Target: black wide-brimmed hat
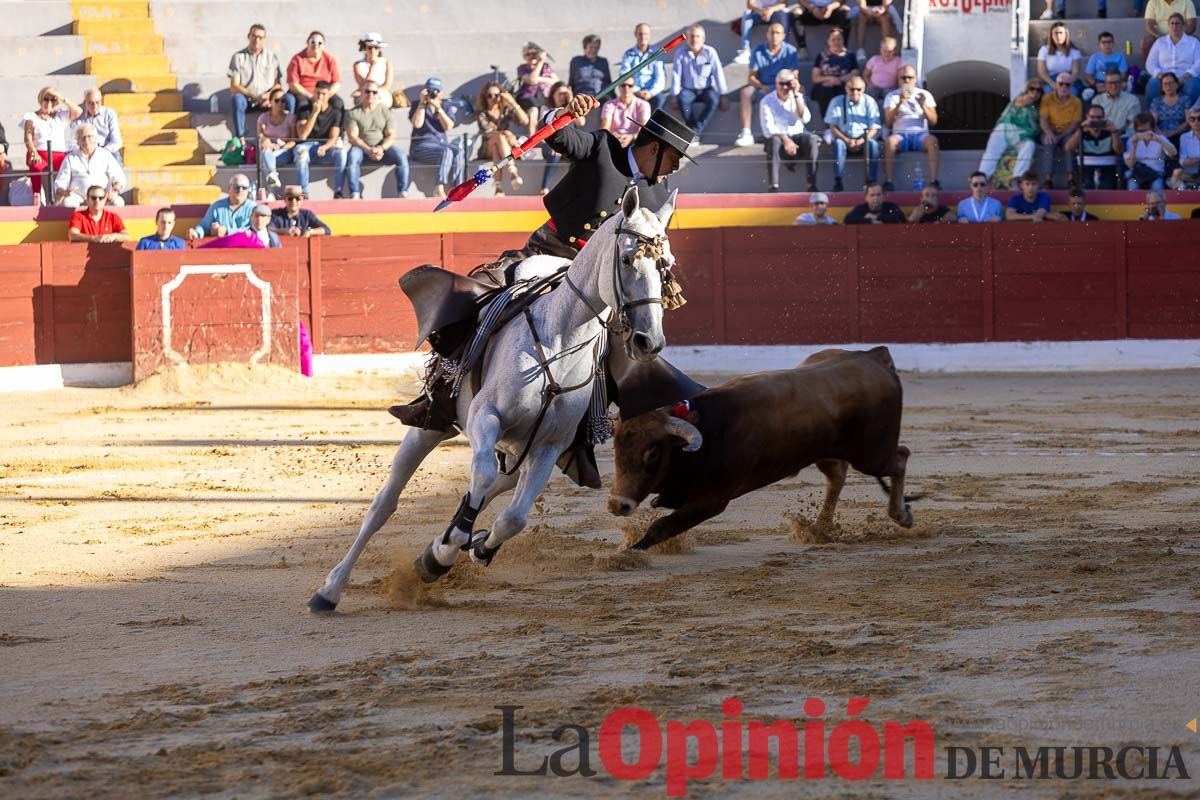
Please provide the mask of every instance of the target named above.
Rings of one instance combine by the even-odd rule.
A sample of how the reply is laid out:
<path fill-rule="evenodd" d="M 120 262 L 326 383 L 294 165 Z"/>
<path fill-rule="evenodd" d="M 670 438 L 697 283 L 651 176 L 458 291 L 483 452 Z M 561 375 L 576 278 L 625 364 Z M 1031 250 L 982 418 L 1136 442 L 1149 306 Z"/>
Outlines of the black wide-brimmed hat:
<path fill-rule="evenodd" d="M 695 140 L 696 134 L 687 124 L 679 120 L 664 110 L 660 108 L 652 114 L 643 129 L 664 143 L 684 154 Z"/>

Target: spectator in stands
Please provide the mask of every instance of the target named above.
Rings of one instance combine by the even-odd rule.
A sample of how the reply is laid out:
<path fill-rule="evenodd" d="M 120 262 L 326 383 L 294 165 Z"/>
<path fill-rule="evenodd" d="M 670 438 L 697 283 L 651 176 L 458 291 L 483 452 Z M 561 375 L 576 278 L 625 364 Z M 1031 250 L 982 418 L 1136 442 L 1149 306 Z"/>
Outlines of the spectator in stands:
<path fill-rule="evenodd" d="M 928 224 L 935 223 L 952 223 L 956 221 L 955 213 L 947 206 L 940 204 L 940 190 L 937 185 L 929 184 L 922 187 L 919 201 L 907 218 L 908 223 Z"/>
<path fill-rule="evenodd" d="M 1154 116 L 1157 128 L 1161 132 L 1178 147 L 1179 138 L 1188 128 L 1186 117 L 1188 108 L 1192 103 L 1192 98 L 1179 94 L 1180 82 L 1173 72 L 1164 72 L 1159 76 L 1162 95 L 1151 100 L 1148 111 Z"/>
<path fill-rule="evenodd" d="M 312 103 L 318 81 L 327 81 L 330 86 L 329 105 L 339 111 L 344 111 L 344 102 L 337 94 L 341 84 L 340 73 L 337 61 L 334 56 L 325 50 L 325 35 L 319 31 L 312 31 L 308 37 L 306 47 L 293 56 L 288 66 L 286 76 L 290 92 L 295 98 L 295 107 L 303 114 Z"/>
<path fill-rule="evenodd" d="M 990 186 L 988 173 L 980 170 L 973 173 L 970 177 L 969 185 L 971 194 L 959 202 L 956 209 L 956 218 L 959 223 L 970 224 L 999 222 L 1004 219 L 1004 209 L 998 200 L 989 196 Z M 1040 81 L 1030 81 L 1037 84 L 1036 88 L 1040 93 Z M 1026 94 L 1031 90 L 1027 83 Z"/>
<path fill-rule="evenodd" d="M 279 236 L 269 228 L 272 217 L 272 212 L 266 204 L 258 204 L 253 208 L 249 232 L 255 237 L 267 248 L 278 248 L 282 246 Z"/>
<path fill-rule="evenodd" d="M 247 37 L 248 45 L 232 55 L 228 69 L 232 101 L 233 135 L 243 141 L 246 134 L 246 113 L 250 109 L 270 110 L 269 102 L 273 92 L 283 88 L 283 74 L 277 56 L 265 47 L 267 35 L 265 27 L 257 23 L 250 27 Z M 286 98 L 287 113 L 295 112 L 296 97 L 289 94 Z"/>
<path fill-rule="evenodd" d="M 754 105 L 773 90 L 776 76 L 781 70 L 798 71 L 799 65 L 796 48 L 785 42 L 786 26 L 773 21 L 768 27 L 765 43 L 755 48 L 751 57 L 747 85 L 740 90 L 740 108 L 741 130 L 735 142 L 735 146 L 751 146 L 755 141 L 750 127 Z"/>
<path fill-rule="evenodd" d="M 1082 121 L 1082 104 L 1079 98 L 1072 95 L 1072 81 L 1069 73 L 1063 72 L 1056 79 L 1054 93 L 1043 98 L 1040 107 L 1040 123 L 1042 134 L 1042 143 L 1040 164 L 1045 188 L 1053 188 L 1053 175 L 1056 155 L 1061 151 L 1069 163 L 1069 155 L 1065 148 L 1067 142 L 1080 126 Z"/>
<path fill-rule="evenodd" d="M 1032 79 L 1026 83 L 1025 90 L 1004 109 L 988 139 L 980 164 L 979 170 L 990 180 L 996 171 L 1001 159 L 1010 148 L 1016 151 L 1016 163 L 1012 175 L 1022 174 L 1029 169 L 1036 151 L 1037 141 L 1040 135 L 1039 107 L 1043 97 L 1043 89 L 1040 79 Z"/>
<path fill-rule="evenodd" d="M 896 39 L 892 37 L 885 37 L 881 42 L 879 54 L 873 56 L 866 62 L 863 77 L 867 84 L 867 93 L 881 104 L 888 93 L 899 88 L 899 74 L 902 64 Z"/>
<path fill-rule="evenodd" d="M 1103 109 L 1106 118 L 1121 132 L 1123 139 L 1128 137 L 1132 130 L 1133 119 L 1141 110 L 1140 102 L 1137 97 L 1125 90 L 1126 82 L 1116 74 L 1106 74 L 1104 81 L 1104 93 L 1097 94 L 1093 100 L 1093 104 L 1098 105 Z"/>
<path fill-rule="evenodd" d="M 1048 220 L 1057 221 L 1064 219 L 1062 215 L 1050 210 L 1050 198 L 1048 193 L 1039 190 L 1039 182 L 1037 173 L 1030 171 L 1020 177 L 1020 192 L 1011 196 L 1009 199 L 1005 217 L 1007 221 L 1026 221 L 1039 222 Z"/>
<path fill-rule="evenodd" d="M 937 125 L 938 115 L 936 103 L 931 93 L 916 86 L 916 69 L 910 65 L 904 65 L 899 72 L 900 88 L 889 93 L 883 101 L 883 125 L 891 130 L 885 141 L 885 191 L 892 191 L 896 153 L 923 152 L 927 155 L 929 166 L 929 181 L 936 183 L 938 179 L 940 149 L 938 139 L 929 132 L 929 125 Z"/>
<path fill-rule="evenodd" d="M 1184 21 L 1182 32 L 1190 37 L 1196 35 L 1196 13 L 1193 0 L 1149 0 L 1145 10 L 1144 23 L 1147 35 L 1143 38 L 1141 46 L 1142 58 L 1146 62 L 1154 44 L 1164 36 L 1168 35 L 1170 30 L 1170 17 L 1178 12 Z"/>
<path fill-rule="evenodd" d="M 164 250 L 186 250 L 186 244 L 180 237 L 172 235 L 176 221 L 176 214 L 173 209 L 166 207 L 158 209 L 155 216 L 156 232 L 140 239 L 135 249 L 139 251 L 149 250 L 153 251 Z"/>
<path fill-rule="evenodd" d="M 84 124 L 90 124 L 96 132 L 98 147 L 106 150 L 114 156 L 119 164 L 122 163 L 120 150 L 124 147 L 117 115 L 112 109 L 103 105 L 103 95 L 99 89 L 93 88 L 85 92 L 83 100 L 83 112 L 74 123 L 75 129 Z"/>
<path fill-rule="evenodd" d="M 378 98 L 379 104 L 390 109 L 395 105 L 405 107 L 409 105 L 402 92 L 395 93 L 398 99 L 403 98 L 404 102 L 395 104 L 393 91 L 394 75 L 392 62 L 383 55 L 383 48 L 387 46 L 382 40 L 382 34 L 375 32 L 368 32 L 363 35 L 358 44 L 358 49 L 364 55 L 353 64 L 352 73 L 357 86 L 352 93 L 352 106 L 361 102 L 362 87 L 368 81 L 375 83 L 380 93 Z"/>
<path fill-rule="evenodd" d="M 890 37 L 892 33 L 892 20 L 889 13 L 893 0 L 857 0 L 859 10 L 856 28 L 856 36 L 857 58 L 860 63 L 865 62 L 867 57 L 864 47 L 865 43 L 866 29 L 868 24 L 877 24 L 881 27 L 882 37 Z"/>
<path fill-rule="evenodd" d="M 1080 77 L 1082 62 L 1082 54 L 1071 42 L 1069 30 L 1065 22 L 1055 22 L 1048 31 L 1044 43 L 1038 52 L 1036 61 L 1038 77 L 1043 81 L 1047 95 L 1055 90 L 1056 78 L 1065 72 L 1069 75 L 1073 94 L 1079 95 L 1084 87 Z"/>
<path fill-rule="evenodd" d="M 1041 20 L 1057 19 L 1061 20 L 1066 18 L 1066 0 L 1046 0 L 1046 7 L 1040 18 Z M 1097 0 L 1097 9 L 1096 16 L 1103 19 L 1107 17 L 1107 7 L 1106 0 Z M 1135 10 L 1139 5 L 1143 0 L 1134 0 Z M 1140 11 L 1135 11 L 1135 13 L 1140 13 Z"/>
<path fill-rule="evenodd" d="M 652 64 L 641 69 L 633 76 L 635 84 L 635 96 L 648 102 L 652 112 L 662 108 L 668 96 L 665 68 L 661 58 Z M 651 27 L 646 23 L 640 23 L 634 28 L 635 45 L 626 50 L 621 59 L 619 73 L 624 74 L 649 55 L 652 38 Z"/>
<path fill-rule="evenodd" d="M 568 83 L 575 94 L 584 94 L 595 96 L 605 86 L 612 82 L 609 60 L 598 55 L 603 41 L 599 35 L 589 34 L 582 39 L 583 54 L 573 57 L 570 62 Z"/>
<path fill-rule="evenodd" d="M 741 46 L 734 59 L 735 63 L 744 65 L 750 63 L 752 56 L 750 42 L 752 29 L 756 26 L 778 24 L 782 25 L 786 32 L 789 22 L 789 14 L 787 8 L 787 2 L 775 2 L 775 0 L 746 0 L 746 11 L 742 13 L 741 26 Z"/>
<path fill-rule="evenodd" d="M 1105 117 L 1103 108 L 1096 103 L 1088 108 L 1083 126 L 1067 141 L 1066 148 L 1071 155 L 1071 164 L 1080 164 L 1072 170 L 1076 175 L 1074 183 L 1092 189 L 1112 190 L 1117 188 L 1120 173 L 1119 160 L 1123 152 L 1123 143 L 1120 129 Z"/>
<path fill-rule="evenodd" d="M 55 178 L 55 201 L 58 205 L 75 208 L 85 205 L 88 188 L 94 185 L 102 186 L 106 193 L 106 204 L 113 206 L 124 206 L 121 192 L 125 189 L 126 177 L 115 156 L 109 151 L 99 147 L 97 133 L 91 125 L 85 124 L 75 128 L 77 147 L 69 152 Z"/>
<path fill-rule="evenodd" d="M 395 180 L 397 196 L 404 197 L 409 183 L 409 166 L 407 154 L 395 144 L 395 132 L 391 112 L 378 103 L 378 90 L 372 81 L 364 83 L 361 105 L 346 114 L 346 126 L 347 138 L 352 146 L 348 155 L 347 173 L 352 198 L 361 199 L 361 171 L 364 160 L 395 165 Z"/>
<path fill-rule="evenodd" d="M 546 52 L 534 42 L 527 42 L 522 51 L 523 63 L 517 69 L 517 76 L 519 87 L 515 98 L 521 109 L 527 112 L 529 134 L 534 132 L 541 117 L 542 109 L 546 105 L 547 90 L 559 80 L 548 61 Z"/>
<path fill-rule="evenodd" d="M 1100 218 L 1086 210 L 1086 199 L 1084 190 L 1077 186 L 1068 190 L 1068 203 L 1069 211 L 1063 216 L 1066 221 L 1080 222 L 1089 221 L 1098 221 Z"/>
<path fill-rule="evenodd" d="M 1181 136 L 1178 150 L 1179 166 L 1175 171 L 1168 183 L 1168 188 L 1179 189 L 1183 188 L 1192 189 L 1200 187 L 1200 109 L 1194 108 L 1188 111 L 1186 120 L 1190 130 Z"/>
<path fill-rule="evenodd" d="M 791 10 L 791 21 L 793 33 L 797 43 L 799 60 L 804 61 L 809 58 L 806 35 L 806 27 L 831 25 L 839 28 L 844 42 L 849 40 L 852 3 L 848 0 L 800 0 Z"/>
<path fill-rule="evenodd" d="M 1155 41 L 1146 60 L 1146 71 L 1151 77 L 1146 87 L 1146 98 L 1151 103 L 1161 93 L 1161 79 L 1164 73 L 1172 72 L 1183 85 L 1182 93 L 1192 98 L 1200 96 L 1200 79 L 1195 74 L 1200 71 L 1200 41 L 1190 35 L 1184 34 L 1184 18 L 1182 14 L 1175 13 L 1170 15 L 1169 33 Z"/>
<path fill-rule="evenodd" d="M 443 83 L 440 78 L 430 76 L 421 92 L 418 102 L 410 111 L 409 118 L 412 124 L 412 139 L 409 153 L 414 162 L 438 165 L 435 193 L 440 199 L 446 197 L 447 185 L 451 188 L 462 182 L 465 164 L 462 142 L 458 139 L 451 140 L 449 133 L 455 123 L 443 108 Z"/>
<path fill-rule="evenodd" d="M 543 172 L 543 176 L 540 194 L 545 195 L 549 193 L 553 177 L 562 158 L 561 154 L 555 151 L 548 145 L 543 142 L 541 149 L 545 166 Z M 548 97 L 548 108 L 552 111 L 558 108 L 565 108 L 573 98 L 574 94 L 565 82 L 560 81 L 551 87 Z M 574 117 L 572 124 L 583 128 L 588 123 L 585 116 Z"/>
<path fill-rule="evenodd" d="M 686 48 L 678 52 L 673 63 L 672 92 L 684 122 L 697 133 L 696 143 L 700 142 L 705 129 L 718 109 L 724 112 L 728 107 L 726 79 L 720 59 L 715 49 L 705 44 L 706 35 L 703 26 L 693 25 L 686 30 Z"/>
<path fill-rule="evenodd" d="M 302 207 L 303 193 L 301 187 L 294 185 L 285 186 L 283 195 L 285 207 L 272 211 L 269 228 L 280 236 L 303 237 L 330 235 L 332 230 L 311 211 Z"/>
<path fill-rule="evenodd" d="M 72 242 L 98 243 L 127 242 L 132 238 L 126 233 L 124 223 L 118 215 L 105 209 L 106 194 L 104 186 L 90 186 L 86 191 L 87 209 L 76 209 L 69 220 L 68 240 Z"/>
<path fill-rule="evenodd" d="M 768 169 L 768 190 L 775 193 L 780 187 L 780 159 L 791 161 L 802 160 L 806 166 L 808 192 L 815 192 L 820 139 L 817 135 L 805 131 L 805 126 L 812 120 L 812 114 L 805 101 L 802 87 L 795 72 L 784 68 L 778 72 L 774 80 L 775 90 L 763 98 L 759 108 L 760 124 L 763 133 L 765 148 L 769 158 Z"/>
<path fill-rule="evenodd" d="M 858 64 L 855 55 L 847 50 L 844 37 L 840 28 L 834 28 L 828 33 L 826 49 L 818 55 L 814 62 L 811 75 L 812 86 L 810 95 L 819 105 L 821 109 L 827 114 L 833 99 L 844 95 L 846 83 L 859 75 Z"/>
<path fill-rule="evenodd" d="M 210 205 L 199 224 L 186 232 L 189 241 L 202 239 L 206 236 L 221 237 L 250 228 L 251 213 L 254 205 L 250 198 L 250 180 L 245 174 L 237 173 L 229 180 L 227 196 L 219 199 Z"/>
<path fill-rule="evenodd" d="M 476 103 L 478 124 L 482 140 L 480 151 L 481 157 L 494 163 L 508 156 L 512 148 L 517 142 L 517 137 L 530 127 L 530 118 L 517 100 L 498 83 L 490 81 L 482 87 Z M 523 180 L 514 161 L 506 170 L 513 191 L 519 191 L 523 184 Z M 496 174 L 494 183 L 496 195 L 504 195 L 503 181 L 504 173 Z M 570 89 L 560 82 L 554 86 Z"/>
<path fill-rule="evenodd" d="M 1180 220 L 1181 216 L 1167 209 L 1165 198 L 1161 190 L 1153 190 L 1146 193 L 1143 214 L 1139 217 L 1139 221 L 1161 221 Z"/>
<path fill-rule="evenodd" d="M 600 127 L 616 136 L 622 147 L 629 147 L 642 127 L 648 120 L 652 112 L 648 102 L 637 97 L 635 93 L 635 83 L 631 77 L 626 79 L 618 88 L 616 97 L 604 103 L 601 108 Z"/>
<path fill-rule="evenodd" d="M 1177 157 L 1177 150 L 1169 140 L 1154 129 L 1154 118 L 1149 112 L 1141 112 L 1134 119 L 1134 133 L 1130 138 L 1124 156 L 1125 164 L 1129 168 L 1127 189 L 1134 190 L 1147 187 L 1160 190 L 1165 187 L 1166 159 Z"/>
<path fill-rule="evenodd" d="M 798 225 L 831 225 L 838 224 L 836 220 L 828 215 L 828 208 L 829 198 L 824 192 L 812 192 L 809 197 L 810 211 L 797 216 L 793 224 Z"/>
<path fill-rule="evenodd" d="M 69 125 L 83 114 L 83 110 L 66 98 L 53 86 L 42 87 L 38 94 L 39 109 L 24 115 L 23 122 L 27 166 L 35 172 L 31 176 L 32 190 L 36 198 L 41 190 L 42 172 L 48 169 L 57 171 L 65 158 L 68 147 L 67 136 Z"/>
<path fill-rule="evenodd" d="M 318 81 L 315 85 L 311 104 L 303 109 L 296 124 L 295 162 L 302 191 L 307 197 L 310 177 L 310 164 L 333 165 L 335 169 L 332 183 L 335 199 L 342 199 L 348 155 L 341 138 L 343 112 L 331 105 L 331 85 L 326 81 Z"/>
<path fill-rule="evenodd" d="M 260 115 L 257 121 L 258 155 L 266 171 L 265 181 L 268 188 L 274 190 L 282 186 L 277 167 L 294 163 L 296 139 L 296 121 L 294 115 L 287 110 L 285 100 L 286 94 L 281 88 L 271 91 L 269 111 Z"/>
<path fill-rule="evenodd" d="M 1105 31 L 1098 36 L 1098 51 L 1092 54 L 1086 64 L 1082 77 L 1086 87 L 1082 95 L 1085 102 L 1098 93 L 1103 92 L 1105 79 L 1109 72 L 1114 72 L 1119 74 L 1123 86 L 1128 76 L 1128 64 L 1123 53 L 1115 52 L 1115 38 L 1111 32 Z"/>
<path fill-rule="evenodd" d="M 861 77 L 855 76 L 846 85 L 847 94 L 831 104 L 826 112 L 824 120 L 828 128 L 827 137 L 832 136 L 835 150 L 835 172 L 834 191 L 842 191 L 846 158 L 849 153 L 863 154 L 869 182 L 876 182 L 880 149 L 879 138 L 881 119 L 878 107 L 873 98 L 865 95 L 865 83 Z"/>
<path fill-rule="evenodd" d="M 844 218 L 845 225 L 870 224 L 894 224 L 907 222 L 906 218 L 899 206 L 887 201 L 882 185 L 876 181 L 872 180 L 867 183 L 865 189 L 865 202 L 856 206 Z"/>

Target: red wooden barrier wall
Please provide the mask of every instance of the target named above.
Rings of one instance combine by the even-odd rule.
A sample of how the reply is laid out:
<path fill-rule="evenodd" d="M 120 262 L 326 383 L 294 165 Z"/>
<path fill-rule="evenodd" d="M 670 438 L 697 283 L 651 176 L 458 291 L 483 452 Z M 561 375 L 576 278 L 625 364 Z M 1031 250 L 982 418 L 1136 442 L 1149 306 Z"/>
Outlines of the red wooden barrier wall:
<path fill-rule="evenodd" d="M 1200 224 L 1116 223 L 1087 224 L 732 228 L 673 231 L 671 241 L 688 305 L 668 317 L 667 332 L 671 344 L 783 344 L 853 342 L 940 342 L 1200 337 Z M 405 270 L 423 263 L 440 263 L 461 273 L 524 241 L 521 234 L 459 233 L 436 235 L 317 238 L 284 242 L 298 257 L 299 310 L 320 353 L 403 352 L 411 347 L 416 325 L 410 307 L 395 281 Z M 0 247 L 0 365 L 131 360 L 130 251 L 118 245 L 42 244 Z M 226 256 L 254 260 L 253 250 Z"/>

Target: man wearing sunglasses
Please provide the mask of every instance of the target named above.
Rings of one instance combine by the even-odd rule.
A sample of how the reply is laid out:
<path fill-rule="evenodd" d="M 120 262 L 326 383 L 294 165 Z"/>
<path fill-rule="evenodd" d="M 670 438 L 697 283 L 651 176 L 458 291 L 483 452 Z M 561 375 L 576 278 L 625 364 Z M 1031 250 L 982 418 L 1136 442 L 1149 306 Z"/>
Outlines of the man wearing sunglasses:
<path fill-rule="evenodd" d="M 759 106 L 760 125 L 765 139 L 765 146 L 768 156 L 768 191 L 774 192 L 780 189 L 780 164 L 783 159 L 789 160 L 789 168 L 794 168 L 794 161 L 801 160 L 805 163 L 807 174 L 807 191 L 815 192 L 820 139 L 817 135 L 805 131 L 805 125 L 811 121 L 812 115 L 805 100 L 801 85 L 795 72 L 789 69 L 782 69 L 775 75 L 775 91 L 764 97 Z"/>
<path fill-rule="evenodd" d="M 330 235 L 331 229 L 311 211 L 302 207 L 303 193 L 299 186 L 291 185 L 284 188 L 284 207 L 272 211 L 269 228 L 280 236 L 303 237 Z"/>
<path fill-rule="evenodd" d="M 846 159 L 848 154 L 862 154 L 866 162 L 867 182 L 876 182 L 880 149 L 879 135 L 881 120 L 878 106 L 874 99 L 865 93 L 865 81 L 856 75 L 846 83 L 846 94 L 831 100 L 824 118 L 828 130 L 827 137 L 832 135 L 836 155 L 834 191 L 842 191 Z"/>
<path fill-rule="evenodd" d="M 75 210 L 69 222 L 68 238 L 70 242 L 99 243 L 126 242 L 132 239 L 125 229 L 124 223 L 118 215 L 105 209 L 106 195 L 104 186 L 93 185 L 89 187 L 86 193 L 86 209 Z"/>
<path fill-rule="evenodd" d="M 956 218 L 959 223 L 970 224 L 999 222 L 1003 220 L 1005 215 L 1005 210 L 998 200 L 989 196 L 990 187 L 987 174 L 982 171 L 977 171 L 971 175 L 969 185 L 971 194 L 959 202 L 956 211 Z"/>
<path fill-rule="evenodd" d="M 210 205 L 200 223 L 187 231 L 188 241 L 202 239 L 206 236 L 222 237 L 232 233 L 249 230 L 254 205 L 250 196 L 250 182 L 248 176 L 238 173 L 229 181 L 227 197 L 219 199 Z"/>
<path fill-rule="evenodd" d="M 120 193 L 125 189 L 126 177 L 115 156 L 109 151 L 98 146 L 98 136 L 93 126 L 85 124 L 75 128 L 77 147 L 69 152 L 56 176 L 54 184 L 56 201 L 59 205 L 75 208 L 85 205 L 85 197 L 89 186 L 98 185 L 105 187 L 107 205 L 124 206 Z"/>
<path fill-rule="evenodd" d="M 383 106 L 378 100 L 379 90 L 377 84 L 368 80 L 362 85 L 361 105 L 346 114 L 347 139 L 352 146 L 348 155 L 347 175 L 352 199 L 361 199 L 361 174 L 363 161 L 395 165 L 396 196 L 404 197 L 409 181 L 409 163 L 407 154 L 395 144 L 395 128 L 390 109 Z"/>
<path fill-rule="evenodd" d="M 1069 72 L 1061 72 L 1055 78 L 1055 93 L 1043 98 L 1040 107 L 1041 146 L 1040 165 L 1043 178 L 1043 187 L 1053 189 L 1053 176 L 1056 157 L 1061 153 L 1067 162 L 1070 171 L 1070 152 L 1066 150 L 1066 145 L 1081 125 L 1083 116 L 1082 100 L 1072 94 L 1073 80 Z"/>
<path fill-rule="evenodd" d="M 233 135 L 240 139 L 245 137 L 246 111 L 251 108 L 269 110 L 269 100 L 272 93 L 283 88 L 283 75 L 277 56 L 265 46 L 267 35 L 265 27 L 256 23 L 250 27 L 247 36 L 247 46 L 232 55 L 227 72 L 229 78 L 232 101 Z M 293 113 L 296 105 L 296 96 L 285 93 L 284 100 L 288 113 Z"/>
<path fill-rule="evenodd" d="M 932 94 L 916 85 L 917 74 L 914 67 L 907 65 L 900 67 L 898 76 L 899 88 L 888 93 L 884 99 L 883 109 L 884 125 L 892 130 L 885 143 L 885 191 L 892 191 L 896 154 L 906 152 L 925 153 L 928 159 L 930 183 L 937 184 L 940 151 L 938 139 L 929 132 L 929 125 L 937 125 L 938 115 L 935 101 Z"/>

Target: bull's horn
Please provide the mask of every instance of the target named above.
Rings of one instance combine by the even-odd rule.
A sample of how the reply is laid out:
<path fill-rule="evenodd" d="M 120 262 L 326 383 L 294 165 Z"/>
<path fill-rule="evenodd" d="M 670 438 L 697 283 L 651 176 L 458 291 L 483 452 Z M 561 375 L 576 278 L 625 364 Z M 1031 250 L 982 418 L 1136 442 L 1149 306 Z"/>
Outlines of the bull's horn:
<path fill-rule="evenodd" d="M 689 423 L 677 417 L 669 417 L 666 423 L 666 430 L 668 434 L 677 436 L 685 440 L 685 445 L 682 449 L 686 452 L 694 452 L 702 447 L 703 437 L 699 430 Z"/>

